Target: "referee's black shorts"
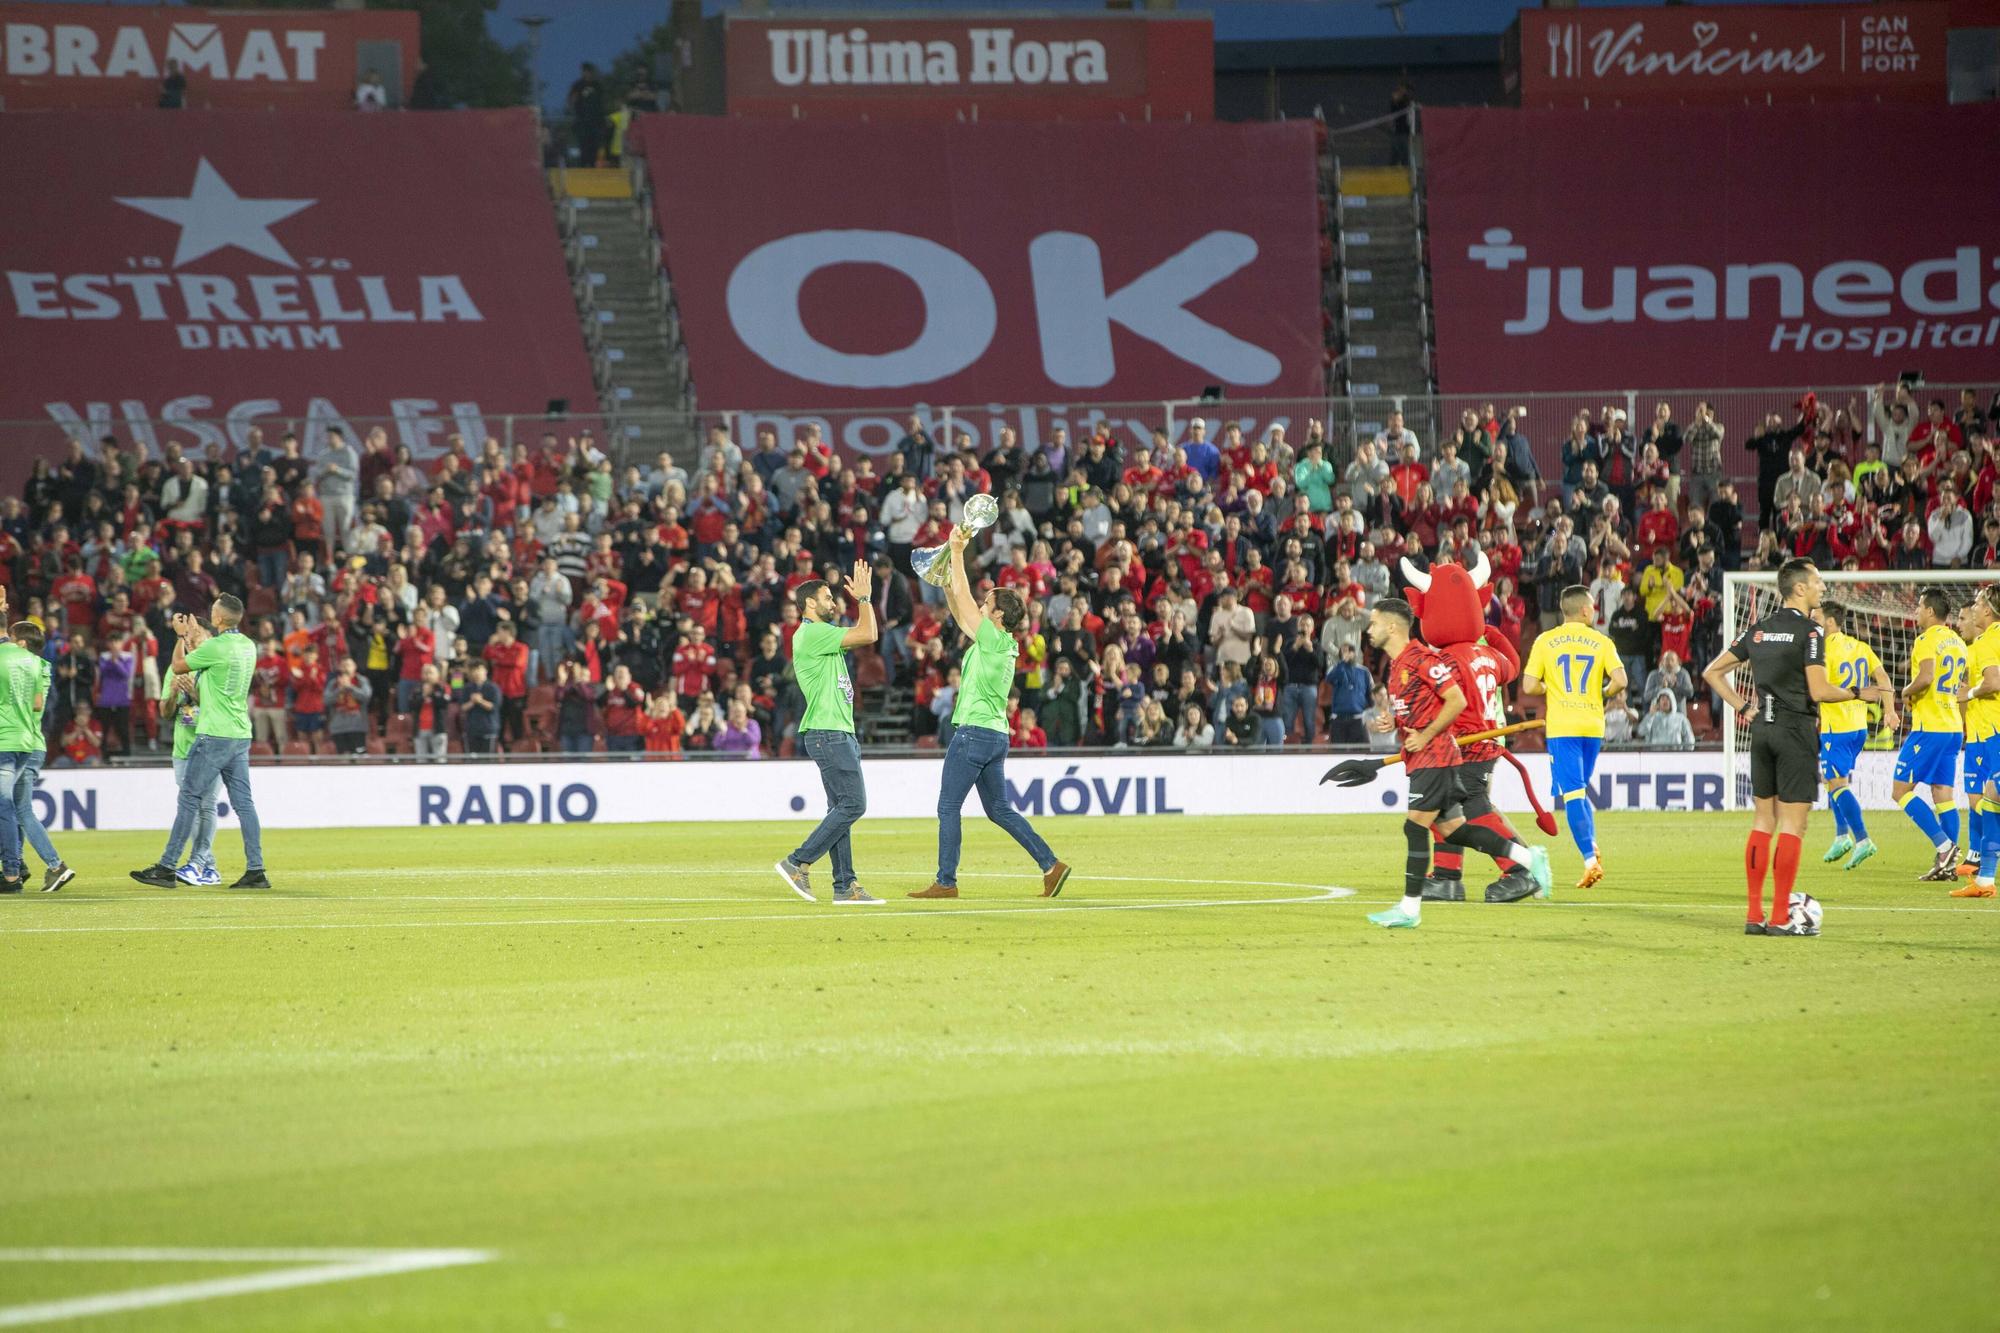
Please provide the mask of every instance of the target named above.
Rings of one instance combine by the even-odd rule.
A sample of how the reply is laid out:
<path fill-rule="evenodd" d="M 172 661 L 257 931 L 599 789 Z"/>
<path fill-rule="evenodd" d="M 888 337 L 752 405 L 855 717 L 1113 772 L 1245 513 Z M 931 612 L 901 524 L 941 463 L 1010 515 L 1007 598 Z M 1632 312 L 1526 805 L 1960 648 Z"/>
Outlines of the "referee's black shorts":
<path fill-rule="evenodd" d="M 1819 785 L 1818 764 L 1819 733 L 1816 719 L 1808 717 L 1784 717 L 1773 721 L 1753 720 L 1750 736 L 1752 792 L 1757 799 L 1774 798 L 1783 803 L 1810 804 L 1817 799 Z"/>

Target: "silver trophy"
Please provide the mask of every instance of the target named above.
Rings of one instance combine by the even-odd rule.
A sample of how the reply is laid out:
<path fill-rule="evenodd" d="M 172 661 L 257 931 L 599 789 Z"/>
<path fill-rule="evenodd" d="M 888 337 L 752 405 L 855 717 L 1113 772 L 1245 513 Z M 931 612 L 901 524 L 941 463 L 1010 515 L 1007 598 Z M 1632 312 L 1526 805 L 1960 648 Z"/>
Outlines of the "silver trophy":
<path fill-rule="evenodd" d="M 951 564 L 948 544 L 934 547 L 917 549 L 911 553 L 910 562 L 912 570 L 921 580 L 941 588 L 949 587 L 951 582 Z M 997 501 L 991 494 L 982 493 L 969 498 L 965 503 L 958 528 L 972 534 L 997 522 L 999 509 Z"/>

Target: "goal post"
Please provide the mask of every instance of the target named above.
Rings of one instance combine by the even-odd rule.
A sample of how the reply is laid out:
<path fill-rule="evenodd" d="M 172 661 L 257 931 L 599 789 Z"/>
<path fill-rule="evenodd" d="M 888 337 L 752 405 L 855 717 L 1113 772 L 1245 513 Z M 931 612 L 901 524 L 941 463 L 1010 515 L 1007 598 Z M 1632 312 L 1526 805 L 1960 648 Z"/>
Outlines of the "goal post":
<path fill-rule="evenodd" d="M 1820 571 L 1826 584 L 1825 600 L 1844 610 L 1845 632 L 1869 644 L 1879 657 L 1892 685 L 1899 688 L 1909 680 L 1909 658 L 1917 633 L 1915 614 L 1920 595 L 1928 588 L 1942 588 L 1957 609 L 1971 602 L 1981 587 L 2000 580 L 1994 570 Z M 1734 642 L 1744 628 L 1779 608 L 1776 570 L 1726 573 L 1723 582 L 1721 612 L 1724 649 Z M 1856 795 L 1866 807 L 1889 805 L 1889 777 L 1899 738 L 1882 730 L 1880 706 L 1869 704 L 1870 736 L 1855 777 Z M 1724 703 L 1722 733 L 1725 798 L 1731 809 L 1749 809 L 1748 722 Z"/>

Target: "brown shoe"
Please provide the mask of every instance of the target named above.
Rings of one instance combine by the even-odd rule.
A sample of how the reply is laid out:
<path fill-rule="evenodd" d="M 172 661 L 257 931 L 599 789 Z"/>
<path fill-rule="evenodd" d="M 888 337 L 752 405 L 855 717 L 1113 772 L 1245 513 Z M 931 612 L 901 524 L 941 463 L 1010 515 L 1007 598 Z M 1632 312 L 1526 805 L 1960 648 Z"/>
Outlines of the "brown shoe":
<path fill-rule="evenodd" d="M 1072 872 L 1071 867 L 1058 860 L 1043 875 L 1043 897 L 1053 897 L 1059 895 Z"/>
<path fill-rule="evenodd" d="M 917 899 L 956 899 L 959 895 L 957 887 L 934 882 L 929 887 L 923 890 L 910 892 L 907 896 Z"/>

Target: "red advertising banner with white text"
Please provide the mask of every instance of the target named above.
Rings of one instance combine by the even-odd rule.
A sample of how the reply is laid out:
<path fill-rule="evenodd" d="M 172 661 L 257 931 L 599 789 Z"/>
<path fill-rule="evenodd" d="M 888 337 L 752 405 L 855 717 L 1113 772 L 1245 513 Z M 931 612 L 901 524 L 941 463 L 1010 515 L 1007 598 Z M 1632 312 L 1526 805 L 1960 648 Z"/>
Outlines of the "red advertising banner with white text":
<path fill-rule="evenodd" d="M 1213 24 L 1207 16 L 915 17 L 731 17 L 726 20 L 726 95 L 729 114 L 863 119 L 1101 119 L 1210 120 L 1213 113 Z"/>
<path fill-rule="evenodd" d="M 1942 0 L 1915 3 L 1691 6 L 1523 10 L 1509 41 L 1508 85 L 1523 107 L 1679 104 L 1781 100 L 1891 99 L 1945 102 L 1947 85 L 1947 35 L 1951 5 Z"/>
<path fill-rule="evenodd" d="M 651 167 L 666 259 L 684 321 L 691 368 L 704 405 L 724 409 L 881 407 L 894 404 L 1099 403 L 1193 396 L 1219 384 L 1233 397 L 1317 397 L 1323 390 L 1320 238 L 1312 127 L 1308 124 L 1210 125 L 853 124 L 659 116 L 641 121 L 636 138 Z"/>
<path fill-rule="evenodd" d="M 187 81 L 186 108 L 343 108 L 352 106 L 362 43 L 399 43 L 403 100 L 415 75 L 419 52 L 419 16 L 412 10 L 240 10 L 124 5 L 0 4 L 0 107 L 8 111 L 58 107 L 154 107 L 169 67 L 177 65 Z"/>
<path fill-rule="evenodd" d="M 2000 365 L 2000 174 L 1965 169 L 2000 145 L 2000 106 L 1849 105 L 1621 110 L 1426 110 L 1427 193 L 1439 376 L 1448 392 L 1685 385 L 1721 388 L 1873 383 L 1915 368 L 1935 381 L 1983 381 Z M 1894 163 L 1893 184 L 1878 189 L 1881 163 Z"/>
<path fill-rule="evenodd" d="M 87 111 L 0 116 L 0 179 L 34 184 L 0 194 L 0 422 L 51 421 L 51 452 L 68 432 L 93 440 L 107 433 L 144 442 L 239 445 L 250 424 L 277 419 L 309 421 L 306 446 L 350 418 L 395 418 L 392 441 L 433 453 L 453 430 L 481 439 L 488 413 L 541 412 L 553 397 L 594 405 L 592 378 L 538 161 L 530 110 L 411 114 Z"/>

